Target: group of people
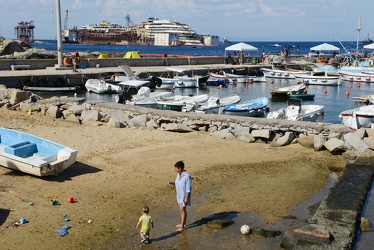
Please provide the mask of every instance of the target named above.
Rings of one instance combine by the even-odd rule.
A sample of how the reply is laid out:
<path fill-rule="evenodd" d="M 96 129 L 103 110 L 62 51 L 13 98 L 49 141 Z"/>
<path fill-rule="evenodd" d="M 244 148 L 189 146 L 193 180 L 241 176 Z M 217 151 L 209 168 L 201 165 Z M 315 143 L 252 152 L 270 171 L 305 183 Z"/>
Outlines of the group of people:
<path fill-rule="evenodd" d="M 69 57 L 65 56 L 63 60 L 63 65 L 66 67 L 73 67 L 73 71 L 76 72 L 76 69 L 79 68 L 81 61 L 81 60 L 78 50 L 75 54 Z"/>
<path fill-rule="evenodd" d="M 187 229 L 187 211 L 186 206 L 191 204 L 192 179 L 191 175 L 185 170 L 185 166 L 183 161 L 177 161 L 174 166 L 174 170 L 177 174 L 175 181 L 169 181 L 168 184 L 174 186 L 176 190 L 176 198 L 181 216 L 181 223 L 176 226 L 176 231 L 180 233 Z M 151 228 L 154 228 L 154 223 L 151 216 L 149 214 L 149 207 L 145 205 L 142 209 L 142 215 L 137 222 L 136 227 L 137 229 L 141 224 L 140 235 L 142 239 L 141 243 L 149 244 L 150 238 L 150 234 Z"/>

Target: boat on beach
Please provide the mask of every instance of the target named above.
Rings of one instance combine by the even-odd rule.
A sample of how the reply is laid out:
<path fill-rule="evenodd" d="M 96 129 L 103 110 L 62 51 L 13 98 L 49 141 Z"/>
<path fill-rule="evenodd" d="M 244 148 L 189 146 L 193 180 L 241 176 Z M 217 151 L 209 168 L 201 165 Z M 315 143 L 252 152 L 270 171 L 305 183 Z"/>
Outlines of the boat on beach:
<path fill-rule="evenodd" d="M 78 151 L 48 140 L 25 133 L 10 129 L 4 128 L 0 128 L 0 165 L 4 167 L 37 176 L 58 175 L 71 165 L 74 164 L 77 158 Z"/>
<path fill-rule="evenodd" d="M 245 116 L 252 117 L 261 116 L 265 113 L 265 109 L 268 104 L 268 98 L 266 97 L 261 97 L 255 99 L 249 100 L 242 102 L 234 104 L 230 104 L 220 108 L 220 114 L 234 115 L 241 116 Z"/>

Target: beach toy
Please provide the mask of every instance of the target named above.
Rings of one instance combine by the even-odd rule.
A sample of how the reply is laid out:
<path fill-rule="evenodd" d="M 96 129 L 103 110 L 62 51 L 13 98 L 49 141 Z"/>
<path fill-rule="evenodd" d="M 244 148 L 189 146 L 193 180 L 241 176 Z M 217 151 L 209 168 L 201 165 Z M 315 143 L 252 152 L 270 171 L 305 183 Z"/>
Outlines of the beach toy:
<path fill-rule="evenodd" d="M 247 235 L 250 234 L 250 227 L 247 225 L 242 225 L 241 229 L 240 230 L 243 235 Z"/>
<path fill-rule="evenodd" d="M 69 229 L 72 227 L 68 225 L 67 225 L 62 228 L 55 231 L 60 234 L 61 237 L 65 236 L 68 232 L 68 228 Z"/>
<path fill-rule="evenodd" d="M 27 222 L 28 221 L 24 218 L 20 218 L 19 221 L 19 222 L 23 224 Z"/>
<path fill-rule="evenodd" d="M 29 201 L 31 202 L 28 202 L 28 205 L 33 205 L 33 202 Z"/>
<path fill-rule="evenodd" d="M 64 222 L 66 222 L 70 221 L 70 219 L 66 217 L 62 220 L 64 220 Z"/>
<path fill-rule="evenodd" d="M 75 201 L 73 197 L 69 197 L 71 198 L 67 198 L 67 202 L 70 203 L 74 203 Z"/>

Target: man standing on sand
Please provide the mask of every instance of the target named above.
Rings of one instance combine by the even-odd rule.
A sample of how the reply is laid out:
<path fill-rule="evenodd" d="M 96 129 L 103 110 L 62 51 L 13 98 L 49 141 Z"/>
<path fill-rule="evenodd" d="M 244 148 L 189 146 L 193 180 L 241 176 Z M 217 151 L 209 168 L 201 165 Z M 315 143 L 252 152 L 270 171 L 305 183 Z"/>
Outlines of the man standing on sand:
<path fill-rule="evenodd" d="M 187 211 L 186 208 L 187 205 L 191 205 L 192 178 L 191 177 L 188 172 L 184 169 L 184 162 L 182 161 L 178 161 L 174 166 L 174 170 L 177 174 L 177 176 L 175 182 L 173 182 L 169 181 L 168 184 L 173 185 L 174 185 L 176 189 L 176 193 L 177 203 L 178 203 L 181 215 L 181 224 L 176 225 L 177 228 L 176 232 L 181 232 L 185 230 L 186 228 Z"/>

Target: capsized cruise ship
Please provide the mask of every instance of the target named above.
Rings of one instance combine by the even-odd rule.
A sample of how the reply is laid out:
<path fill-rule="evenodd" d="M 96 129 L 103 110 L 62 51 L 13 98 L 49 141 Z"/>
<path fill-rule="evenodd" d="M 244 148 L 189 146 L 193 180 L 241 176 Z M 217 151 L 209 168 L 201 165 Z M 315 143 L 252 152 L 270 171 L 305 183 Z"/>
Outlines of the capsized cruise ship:
<path fill-rule="evenodd" d="M 141 37 L 143 43 L 149 44 L 160 45 L 188 45 L 192 46 L 213 45 L 218 45 L 219 41 L 219 36 L 206 36 L 197 34 L 194 30 L 187 25 L 179 22 L 165 19 L 160 20 L 160 19 L 153 17 L 149 17 L 147 22 L 141 23 L 139 26 L 140 37 Z"/>
<path fill-rule="evenodd" d="M 200 35 L 198 34 L 186 24 L 175 21 L 167 20 L 166 19 L 160 20 L 158 18 L 150 17 L 147 22 L 144 22 L 138 25 L 132 24 L 132 26 L 123 26 L 104 21 L 99 24 L 84 25 L 80 28 L 75 27 L 72 29 L 64 30 L 64 42 L 68 43 L 78 41 L 83 44 L 113 44 L 134 45 L 138 44 L 145 45 L 172 46 L 188 45 L 191 46 L 202 46 L 219 45 L 219 37 L 210 35 Z"/>

